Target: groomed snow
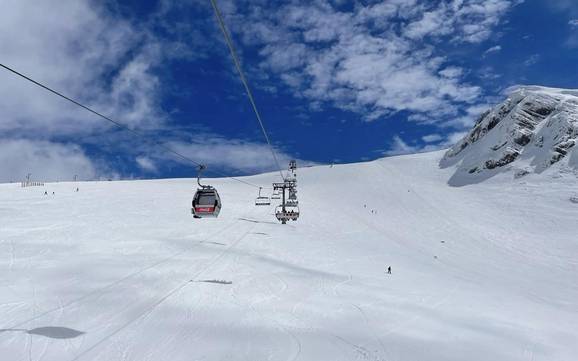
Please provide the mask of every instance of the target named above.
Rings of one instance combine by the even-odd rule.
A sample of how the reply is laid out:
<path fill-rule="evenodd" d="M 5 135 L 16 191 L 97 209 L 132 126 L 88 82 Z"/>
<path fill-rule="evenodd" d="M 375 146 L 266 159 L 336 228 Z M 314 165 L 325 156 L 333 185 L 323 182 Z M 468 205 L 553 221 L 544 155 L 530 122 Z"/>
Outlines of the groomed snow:
<path fill-rule="evenodd" d="M 15 184 L 0 185 L 0 347 L 0 359 L 56 361 L 89 360 L 188 360 L 429 360 L 578 360 L 578 205 L 569 200 L 578 193 L 575 175 L 531 175 L 515 182 L 511 176 L 500 175 L 478 184 L 457 188 L 446 185 L 454 170 L 438 168 L 441 152 L 390 158 L 362 164 L 317 167 L 298 170 L 301 220 L 284 226 L 276 223 L 272 207 L 254 207 L 257 190 L 227 179 L 214 180 L 225 205 L 218 219 L 192 220 L 189 208 L 195 183 L 192 179 L 79 183 L 80 193 L 73 183 L 48 184 L 45 188 L 21 188 Z M 261 185 L 276 180 L 274 173 L 246 178 Z M 384 273 L 389 264 L 393 274 Z"/>

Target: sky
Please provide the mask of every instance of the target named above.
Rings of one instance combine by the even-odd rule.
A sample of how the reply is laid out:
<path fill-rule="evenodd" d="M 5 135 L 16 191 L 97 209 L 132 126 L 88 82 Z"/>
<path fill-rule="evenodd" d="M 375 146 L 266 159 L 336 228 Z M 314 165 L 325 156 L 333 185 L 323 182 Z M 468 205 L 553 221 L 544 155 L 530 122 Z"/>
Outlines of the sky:
<path fill-rule="evenodd" d="M 218 0 L 270 137 L 283 166 L 292 158 L 302 165 L 357 162 L 395 155 L 448 148 L 462 137 L 483 111 L 504 100 L 510 88 L 523 84 L 578 89 L 578 1 L 571 0 L 389 0 L 380 1 L 312 0 L 306 1 Z M 275 170 L 274 163 L 217 24 L 209 0 L 2 0 L 0 19 L 0 62 L 17 70 L 89 106 L 140 133 L 142 137 L 135 136 L 0 69 L 0 182 L 20 181 L 30 172 L 32 180 L 119 179 L 195 177 L 195 168 L 154 145 L 159 142 L 207 166 L 210 174 L 243 175 Z"/>

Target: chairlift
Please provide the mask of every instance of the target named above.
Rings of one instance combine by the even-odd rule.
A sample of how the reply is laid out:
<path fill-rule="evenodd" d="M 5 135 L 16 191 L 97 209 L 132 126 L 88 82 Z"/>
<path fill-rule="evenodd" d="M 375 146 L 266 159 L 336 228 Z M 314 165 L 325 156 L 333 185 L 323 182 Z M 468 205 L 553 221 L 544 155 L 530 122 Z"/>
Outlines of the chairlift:
<path fill-rule="evenodd" d="M 209 185 L 201 185 L 200 180 L 201 173 L 206 167 L 203 165 L 199 166 L 197 180 L 199 187 L 196 192 L 192 201 L 192 206 L 191 211 L 194 217 L 195 218 L 218 217 L 221 209 L 222 205 L 219 195 L 216 189 Z"/>
<path fill-rule="evenodd" d="M 259 194 L 255 201 L 255 205 L 258 206 L 267 206 L 271 204 L 270 198 L 265 196 L 262 196 L 261 193 L 262 187 L 259 187 Z"/>
<path fill-rule="evenodd" d="M 281 195 L 279 190 L 277 189 L 275 189 L 272 194 L 271 199 L 281 199 Z"/>
<path fill-rule="evenodd" d="M 277 206 L 275 212 L 276 217 L 282 224 L 286 224 L 287 221 L 297 221 L 300 215 L 299 208 L 297 204 L 291 204 L 287 202 L 286 204 Z"/>

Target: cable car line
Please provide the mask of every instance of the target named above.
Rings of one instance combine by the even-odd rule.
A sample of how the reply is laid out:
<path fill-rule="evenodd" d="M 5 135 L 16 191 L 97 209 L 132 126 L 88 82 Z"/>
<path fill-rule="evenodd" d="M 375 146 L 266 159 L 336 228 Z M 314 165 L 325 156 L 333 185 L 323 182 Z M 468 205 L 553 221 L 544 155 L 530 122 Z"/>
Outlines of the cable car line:
<path fill-rule="evenodd" d="M 219 9 L 216 0 L 210 0 L 221 30 L 223 34 L 236 68 L 239 74 L 241 81 L 243 84 L 247 95 L 251 104 L 264 136 L 269 146 L 274 160 L 282 179 L 285 179 L 279 162 L 263 122 L 247 80 L 242 69 L 241 65 L 234 46 Z"/>
<path fill-rule="evenodd" d="M 150 142 L 159 147 L 185 161 L 193 164 L 199 167 L 204 165 L 176 151 L 160 142 L 150 140 L 147 136 L 109 117 L 104 115 L 61 93 L 17 71 L 1 63 L 0 66 L 1 67 L 26 80 L 64 99 L 113 124 L 119 128 L 127 131 L 141 138 L 148 142 Z M 221 172 L 216 171 L 212 171 L 212 173 L 240 182 L 252 187 L 261 188 L 257 185 L 234 177 L 231 177 Z"/>

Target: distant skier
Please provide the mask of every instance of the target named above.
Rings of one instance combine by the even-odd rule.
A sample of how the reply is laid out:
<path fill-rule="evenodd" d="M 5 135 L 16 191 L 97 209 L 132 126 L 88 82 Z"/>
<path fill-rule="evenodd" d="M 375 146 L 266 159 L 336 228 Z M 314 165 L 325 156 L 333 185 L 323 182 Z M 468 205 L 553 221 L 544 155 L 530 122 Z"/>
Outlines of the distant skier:
<path fill-rule="evenodd" d="M 391 266 L 388 266 L 387 270 L 387 274 L 391 274 L 392 273 L 391 270 Z"/>
<path fill-rule="evenodd" d="M 44 195 L 48 195 L 48 193 L 49 192 L 45 191 Z"/>
<path fill-rule="evenodd" d="M 79 192 L 79 188 L 77 186 L 76 191 L 77 192 Z"/>

